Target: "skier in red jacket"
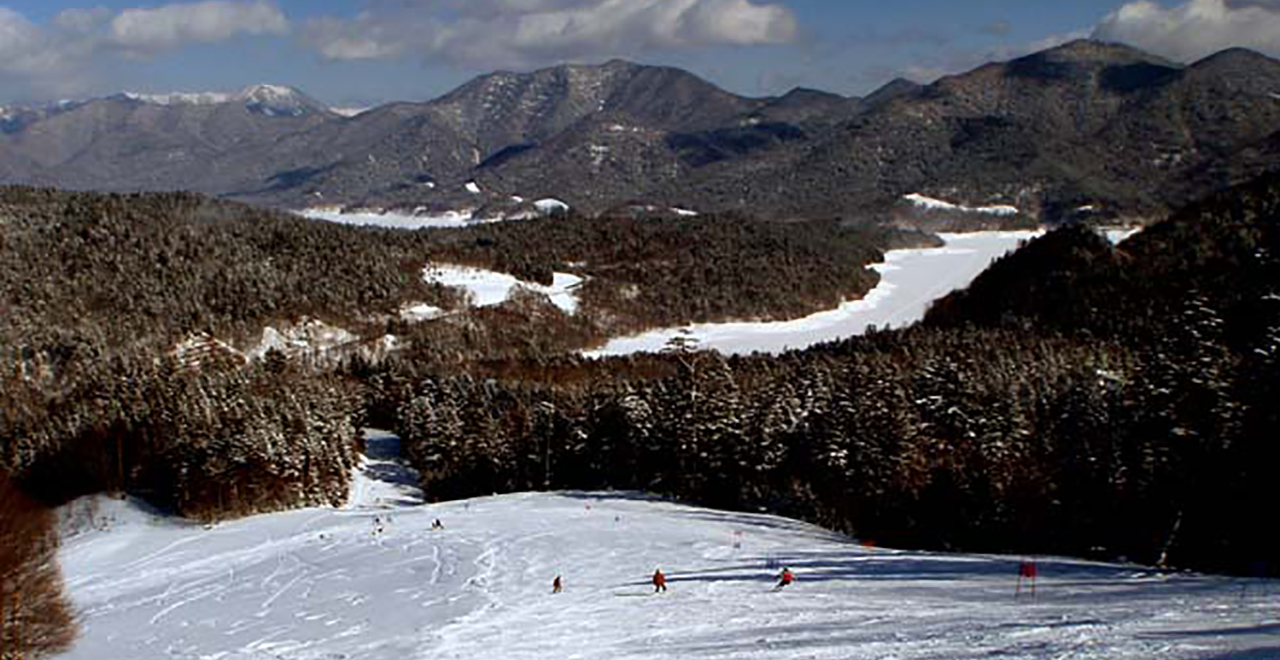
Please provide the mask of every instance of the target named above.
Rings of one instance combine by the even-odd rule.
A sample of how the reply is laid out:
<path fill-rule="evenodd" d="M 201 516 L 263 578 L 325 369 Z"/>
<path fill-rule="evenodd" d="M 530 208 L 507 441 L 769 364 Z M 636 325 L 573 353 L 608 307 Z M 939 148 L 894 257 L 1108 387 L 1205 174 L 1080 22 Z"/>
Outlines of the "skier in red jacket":
<path fill-rule="evenodd" d="M 667 590 L 666 583 L 666 578 L 660 569 L 656 569 L 652 579 L 652 581 L 655 587 L 655 593 L 664 592 Z"/>
<path fill-rule="evenodd" d="M 778 584 L 776 585 L 775 589 L 780 589 L 793 583 L 795 578 L 793 574 L 788 568 L 784 567 L 780 575 Z"/>

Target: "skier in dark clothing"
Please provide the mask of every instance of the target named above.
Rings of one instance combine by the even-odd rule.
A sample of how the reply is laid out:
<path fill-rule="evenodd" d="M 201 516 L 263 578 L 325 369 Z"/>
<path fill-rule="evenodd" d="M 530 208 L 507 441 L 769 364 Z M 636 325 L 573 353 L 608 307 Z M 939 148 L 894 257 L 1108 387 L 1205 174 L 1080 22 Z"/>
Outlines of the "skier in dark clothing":
<path fill-rule="evenodd" d="M 557 575 L 553 581 L 553 594 L 560 594 L 563 590 L 562 581 L 561 576 Z"/>
<path fill-rule="evenodd" d="M 652 579 L 652 581 L 655 587 L 655 593 L 664 592 L 667 590 L 666 583 L 666 578 L 660 569 L 656 569 Z"/>

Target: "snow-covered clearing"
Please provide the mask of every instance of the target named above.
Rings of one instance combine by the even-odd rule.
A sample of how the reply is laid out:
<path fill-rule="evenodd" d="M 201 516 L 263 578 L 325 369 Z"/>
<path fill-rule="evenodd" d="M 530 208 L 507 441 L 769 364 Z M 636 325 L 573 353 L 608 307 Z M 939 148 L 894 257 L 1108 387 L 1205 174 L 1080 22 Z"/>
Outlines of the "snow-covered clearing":
<path fill-rule="evenodd" d="M 362 226 L 372 226 L 399 229 L 456 228 L 471 226 L 482 221 L 473 218 L 471 212 L 457 211 L 448 212 L 438 215 L 414 215 L 389 212 L 346 212 L 334 207 L 316 207 L 297 211 L 297 214 L 310 219 L 321 220 L 343 224 Z"/>
<path fill-rule="evenodd" d="M 578 304 L 575 290 L 583 281 L 581 277 L 563 273 L 553 273 L 553 285 L 547 286 L 523 281 L 508 274 L 470 267 L 440 264 L 431 264 L 424 271 L 424 279 L 429 283 L 436 283 L 449 287 L 463 288 L 470 294 L 472 305 L 480 307 L 500 304 L 508 299 L 513 289 L 518 286 L 547 295 L 552 303 L 569 315 L 576 313 Z"/>
<path fill-rule="evenodd" d="M 979 213 L 993 215 L 1015 215 L 1019 213 L 1019 209 L 1009 205 L 996 205 L 976 207 L 961 205 L 933 198 L 917 193 L 911 193 L 903 196 L 907 201 L 920 208 L 937 211 L 950 211 L 970 213 Z"/>
<path fill-rule="evenodd" d="M 996 258 L 1017 247 L 1020 242 L 1035 236 L 1040 232 L 1022 231 L 960 234 L 940 234 L 947 244 L 940 248 L 892 250 L 885 254 L 885 262 L 871 266 L 881 274 L 881 282 L 862 299 L 843 303 L 839 307 L 796 320 L 783 322 L 738 322 L 694 325 L 657 330 L 634 336 L 613 339 L 600 349 L 586 353 L 592 357 L 599 357 L 659 351 L 674 337 L 686 336 L 697 341 L 697 346 L 730 354 L 745 354 L 753 352 L 777 353 L 862 334 L 872 325 L 882 328 L 903 326 L 920 320 L 932 301 L 969 283 Z"/>
<path fill-rule="evenodd" d="M 70 592 L 82 618 L 82 637 L 66 660 L 205 659 L 231 660 L 430 659 L 800 658 L 929 660 L 969 658 L 1159 660 L 1272 660 L 1280 655 L 1280 583 L 1154 572 L 1138 568 L 1040 556 L 1037 595 L 1014 599 L 1019 557 L 942 554 L 870 548 L 814 527 L 779 517 L 707 510 L 621 493 L 523 494 L 426 505 L 394 458 L 394 439 L 376 435 L 366 463 L 351 507 L 264 515 L 207 528 L 154 516 L 133 505 L 104 500 L 92 524 L 66 539 L 60 555 Z M 771 586 L 783 565 L 795 572 L 798 583 L 778 593 Z M 669 592 L 653 596 L 649 576 L 659 567 L 668 575 Z M 550 593 L 556 575 L 563 577 L 565 593 Z"/>

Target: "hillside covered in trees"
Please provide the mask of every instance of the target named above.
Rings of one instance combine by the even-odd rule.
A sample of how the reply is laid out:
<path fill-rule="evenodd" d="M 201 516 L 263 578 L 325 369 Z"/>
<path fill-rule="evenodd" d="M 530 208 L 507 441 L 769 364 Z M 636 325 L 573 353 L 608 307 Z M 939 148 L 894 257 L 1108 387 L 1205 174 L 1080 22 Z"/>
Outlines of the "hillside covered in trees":
<path fill-rule="evenodd" d="M 1269 469 L 1279 456 L 1274 436 L 1280 343 L 1280 179 L 1272 177 L 1210 197 L 1116 248 L 1082 227 L 1054 231 L 994 266 L 968 289 L 939 302 L 921 327 L 877 333 L 782 356 L 726 358 L 685 345 L 653 356 L 589 360 L 571 352 L 617 329 L 691 320 L 789 317 L 869 288 L 875 278 L 861 267 L 890 245 L 926 239 L 830 222 L 774 224 L 700 218 L 640 221 L 569 218 L 440 232 L 397 232 L 326 225 L 187 195 L 104 196 L 9 188 L 0 195 L 0 360 L 0 471 L 45 506 L 97 491 L 136 494 L 184 516 L 205 520 L 345 499 L 362 424 L 396 428 L 430 498 L 446 498 L 532 489 L 641 489 L 723 507 L 787 513 L 884 544 L 928 548 L 1067 553 L 1233 572 L 1277 571 L 1276 549 L 1253 512 L 1269 503 Z M 336 362 L 306 362 L 273 350 L 249 361 L 228 348 L 193 362 L 172 348 L 198 330 L 244 350 L 266 325 L 318 317 L 370 339 L 395 333 L 408 347 L 383 356 L 352 351 Z M 422 282 L 421 269 L 430 261 L 486 266 L 541 282 L 562 269 L 584 274 L 583 311 L 570 317 L 533 293 L 493 308 L 467 309 L 452 291 Z M 0 569 L 18 571 L 49 537 L 42 506 L 21 504 L 26 541 Z M 452 310 L 435 321 L 409 323 L 396 312 L 415 300 Z"/>

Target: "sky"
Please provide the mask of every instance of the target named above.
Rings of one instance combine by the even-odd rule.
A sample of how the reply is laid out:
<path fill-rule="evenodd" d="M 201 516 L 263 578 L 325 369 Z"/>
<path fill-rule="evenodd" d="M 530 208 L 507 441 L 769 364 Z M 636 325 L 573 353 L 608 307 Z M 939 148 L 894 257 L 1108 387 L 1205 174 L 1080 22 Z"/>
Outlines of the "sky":
<path fill-rule="evenodd" d="M 1078 0 L 1053 2 L 1014 0 L 897 0 L 891 3 L 856 0 L 206 0 L 163 4 L 124 0 L 0 0 L 0 104 L 103 96 L 115 92 L 232 91 L 258 82 L 294 86 L 335 107 L 365 107 L 392 100 L 425 100 L 438 97 L 475 76 L 496 70 L 524 71 L 566 63 L 599 63 L 617 57 L 641 63 L 682 67 L 735 93 L 751 96 L 776 95 L 800 85 L 848 95 L 863 95 L 899 76 L 923 82 L 1084 37 L 1130 44 L 1176 61 L 1189 62 L 1230 46 L 1244 46 L 1280 58 L 1280 0 Z"/>

